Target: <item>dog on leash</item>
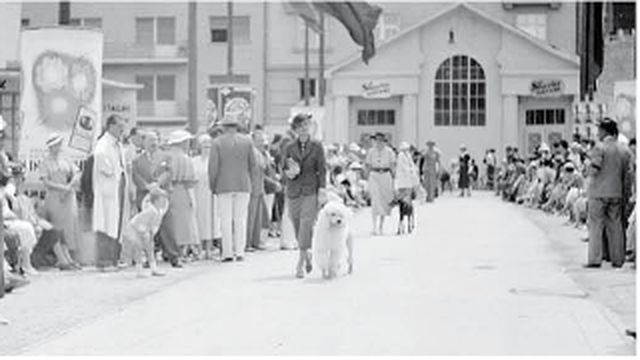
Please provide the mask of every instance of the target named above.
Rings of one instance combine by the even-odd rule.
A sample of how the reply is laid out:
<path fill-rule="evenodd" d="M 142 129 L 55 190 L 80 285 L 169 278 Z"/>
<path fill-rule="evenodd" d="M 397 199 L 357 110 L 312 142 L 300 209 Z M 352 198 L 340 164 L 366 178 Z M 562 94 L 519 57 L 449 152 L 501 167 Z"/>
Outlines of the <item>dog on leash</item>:
<path fill-rule="evenodd" d="M 346 264 L 348 274 L 353 273 L 353 237 L 351 233 L 351 221 L 352 215 L 350 209 L 346 207 L 342 201 L 333 197 L 329 197 L 327 202 L 319 212 L 313 235 L 313 244 L 316 262 L 318 267 L 321 270 L 323 279 L 331 279 L 336 277 Z"/>
<path fill-rule="evenodd" d="M 413 201 L 410 191 L 403 194 L 399 194 L 390 204 L 392 207 L 399 206 L 399 217 L 397 234 L 412 233 L 415 226 L 414 210 Z"/>

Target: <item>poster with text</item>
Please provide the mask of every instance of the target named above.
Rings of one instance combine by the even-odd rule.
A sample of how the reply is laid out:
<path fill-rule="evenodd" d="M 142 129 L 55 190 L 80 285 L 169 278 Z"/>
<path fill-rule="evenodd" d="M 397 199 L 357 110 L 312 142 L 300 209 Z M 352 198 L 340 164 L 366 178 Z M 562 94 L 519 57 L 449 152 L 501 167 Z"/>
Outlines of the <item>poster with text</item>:
<path fill-rule="evenodd" d="M 23 114 L 23 123 L 18 154 L 20 161 L 27 163 L 27 180 L 34 176 L 40 162 L 47 153 L 45 143 L 48 136 L 54 132 L 61 134 L 65 139 L 63 156 L 79 162 L 86 158 L 91 151 L 100 129 L 102 110 L 102 64 L 103 34 L 97 30 L 56 27 L 46 27 L 22 30 L 20 58 L 23 80 L 20 108 Z M 72 140 L 72 135 L 81 137 Z"/>

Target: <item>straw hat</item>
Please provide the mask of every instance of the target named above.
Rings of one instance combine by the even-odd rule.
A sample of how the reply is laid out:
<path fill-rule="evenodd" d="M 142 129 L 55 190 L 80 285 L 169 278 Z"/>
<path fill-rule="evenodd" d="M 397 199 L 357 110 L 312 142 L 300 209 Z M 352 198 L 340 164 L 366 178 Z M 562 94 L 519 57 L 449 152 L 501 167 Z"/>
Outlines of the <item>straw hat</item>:
<path fill-rule="evenodd" d="M 401 142 L 399 146 L 399 150 L 402 151 L 409 150 L 410 148 L 410 146 L 408 142 L 403 142 L 405 141 Z"/>
<path fill-rule="evenodd" d="M 176 130 L 169 135 L 167 142 L 168 145 L 171 145 L 178 144 L 191 139 L 193 137 L 192 136 L 188 131 L 184 130 Z"/>
<path fill-rule="evenodd" d="M 51 133 L 47 139 L 46 144 L 47 148 L 57 145 L 63 142 L 64 138 L 60 134 L 53 132 L 55 133 Z"/>

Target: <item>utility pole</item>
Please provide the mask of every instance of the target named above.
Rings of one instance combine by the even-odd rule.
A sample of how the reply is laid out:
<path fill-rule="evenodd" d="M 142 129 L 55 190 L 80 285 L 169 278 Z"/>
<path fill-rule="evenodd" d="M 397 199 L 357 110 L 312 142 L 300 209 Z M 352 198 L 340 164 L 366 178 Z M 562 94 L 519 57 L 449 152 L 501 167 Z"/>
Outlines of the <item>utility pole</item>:
<path fill-rule="evenodd" d="M 228 0 L 227 5 L 227 16 L 228 20 L 227 27 L 227 62 L 228 64 L 227 69 L 227 73 L 229 76 L 229 80 L 230 82 L 233 74 L 233 67 L 234 63 L 233 52 L 233 4 L 232 0 Z"/>
<path fill-rule="evenodd" d="M 188 95 L 189 129 L 192 134 L 198 133 L 198 120 L 197 105 L 198 91 L 197 60 L 197 4 L 195 0 L 190 0 L 188 4 L 188 40 L 189 44 L 188 49 Z"/>
<path fill-rule="evenodd" d="M 318 104 L 320 107 L 324 106 L 325 86 L 324 72 L 325 68 L 325 34 L 324 13 L 319 11 L 319 24 L 320 28 L 319 39 L 319 64 L 318 87 Z"/>
<path fill-rule="evenodd" d="M 58 24 L 61 25 L 70 25 L 71 11 L 71 6 L 70 1 L 60 1 L 59 4 L 59 15 Z"/>

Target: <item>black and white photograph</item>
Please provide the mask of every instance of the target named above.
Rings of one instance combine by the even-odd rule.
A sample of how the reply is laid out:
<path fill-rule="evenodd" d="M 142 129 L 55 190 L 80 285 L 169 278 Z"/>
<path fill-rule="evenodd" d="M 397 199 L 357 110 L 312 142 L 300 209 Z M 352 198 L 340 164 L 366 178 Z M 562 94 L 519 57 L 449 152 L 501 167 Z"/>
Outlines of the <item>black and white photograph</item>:
<path fill-rule="evenodd" d="M 254 0 L 0 0 L 0 356 L 207 356 L 467 356 L 636 356 L 636 74 L 637 70 L 636 1 Z"/>

